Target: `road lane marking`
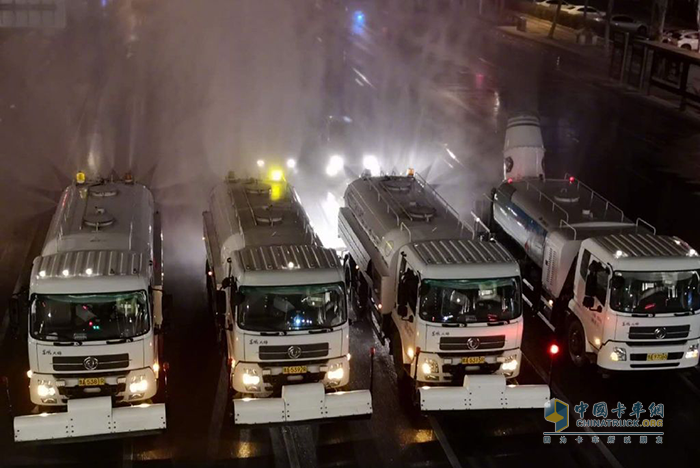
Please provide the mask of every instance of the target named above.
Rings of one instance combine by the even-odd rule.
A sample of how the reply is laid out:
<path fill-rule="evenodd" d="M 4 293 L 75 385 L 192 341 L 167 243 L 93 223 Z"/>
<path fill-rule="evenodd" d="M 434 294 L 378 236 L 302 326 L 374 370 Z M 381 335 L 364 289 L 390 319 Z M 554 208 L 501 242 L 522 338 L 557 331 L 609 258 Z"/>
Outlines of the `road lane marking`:
<path fill-rule="evenodd" d="M 226 414 L 226 409 L 228 394 L 228 381 L 229 377 L 227 369 L 225 356 L 222 356 L 219 378 L 210 423 L 208 434 L 208 440 L 207 455 L 210 460 L 217 457 L 223 424 Z"/>
<path fill-rule="evenodd" d="M 553 390 L 555 394 L 561 397 L 566 397 L 565 393 L 555 384 L 551 383 L 549 378 L 546 372 L 529 359 L 527 357 L 525 353 L 521 353 L 523 357 L 541 378 L 545 382 L 549 382 L 550 390 Z M 604 457 L 610 464 L 613 468 L 623 468 L 623 466 L 612 453 L 604 444 L 594 444 L 601 452 Z M 591 428 L 587 427 L 583 429 L 592 435 L 596 434 Z M 567 435 L 563 431 L 560 435 Z"/>
<path fill-rule="evenodd" d="M 431 427 L 443 450 L 452 468 L 463 468 L 459 460 L 446 437 L 444 432 L 442 428 L 434 416 L 428 416 Z"/>

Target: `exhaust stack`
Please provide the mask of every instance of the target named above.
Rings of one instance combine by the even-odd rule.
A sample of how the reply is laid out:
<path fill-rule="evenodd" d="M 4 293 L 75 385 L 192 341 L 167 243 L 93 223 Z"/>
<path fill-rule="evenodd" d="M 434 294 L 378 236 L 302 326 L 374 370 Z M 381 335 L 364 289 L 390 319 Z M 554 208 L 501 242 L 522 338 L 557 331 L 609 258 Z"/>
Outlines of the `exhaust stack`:
<path fill-rule="evenodd" d="M 531 178 L 544 178 L 544 168 L 543 163 L 545 150 L 542 139 L 539 118 L 531 114 L 522 114 L 509 119 L 507 125 L 504 149 L 504 180 L 516 180 Z"/>

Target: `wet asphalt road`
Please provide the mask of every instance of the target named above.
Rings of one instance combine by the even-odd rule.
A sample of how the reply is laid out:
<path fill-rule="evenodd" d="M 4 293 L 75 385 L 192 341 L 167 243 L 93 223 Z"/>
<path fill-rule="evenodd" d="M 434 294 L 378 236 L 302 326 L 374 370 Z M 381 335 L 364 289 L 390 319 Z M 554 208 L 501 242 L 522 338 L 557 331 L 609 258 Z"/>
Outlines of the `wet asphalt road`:
<path fill-rule="evenodd" d="M 584 64 L 541 47 L 499 34 L 467 10 L 416 13 L 403 2 L 340 2 L 256 2 L 156 0 L 97 2 L 69 2 L 69 26 L 62 32 L 35 31 L 0 36 L 0 217 L 0 301 L 26 280 L 27 268 L 40 247 L 57 196 L 78 168 L 104 175 L 132 170 L 137 179 L 152 187 L 164 219 L 166 287 L 175 297 L 174 325 L 166 341 L 166 358 L 170 362 L 168 432 L 157 436 L 64 445 L 18 446 L 12 444 L 10 419 L 0 419 L 0 466 L 74 465 L 95 466 L 169 465 L 274 466 L 627 466 L 665 461 L 670 449 L 680 467 L 699 459 L 693 435 L 699 411 L 700 374 L 696 371 L 603 379 L 594 369 L 576 370 L 561 359 L 554 362 L 553 392 L 567 402 L 662 402 L 666 405 L 664 446 L 580 443 L 543 445 L 541 433 L 552 429 L 539 410 L 422 416 L 416 414 L 398 399 L 391 358 L 361 319 L 353 330 L 353 387 L 368 388 L 370 367 L 369 348 L 376 347 L 372 420 L 254 429 L 233 427 L 226 403 L 222 361 L 206 306 L 201 218 L 210 188 L 230 170 L 255 175 L 257 158 L 280 165 L 293 156 L 299 164 L 288 174 L 324 243 L 336 247 L 335 216 L 346 182 L 361 172 L 363 156 L 374 155 L 385 171 L 417 168 L 463 213 L 500 178 L 504 122 L 511 111 L 532 110 L 542 115 L 549 177 L 573 172 L 633 215 L 642 215 L 661 229 L 700 246 L 700 227 L 691 214 L 700 169 L 694 161 L 698 126 L 639 100 L 619 94 L 589 77 Z M 27 412 L 25 343 L 2 326 L 0 374 L 8 376 L 14 409 Z M 544 348 L 555 338 L 539 319 L 528 316 L 523 349 L 528 359 L 518 381 L 537 384 L 548 377 L 549 361 Z M 330 115 L 350 117 L 344 139 L 347 151 L 345 170 L 332 178 L 324 171 L 335 142 L 328 140 L 327 122 Z"/>

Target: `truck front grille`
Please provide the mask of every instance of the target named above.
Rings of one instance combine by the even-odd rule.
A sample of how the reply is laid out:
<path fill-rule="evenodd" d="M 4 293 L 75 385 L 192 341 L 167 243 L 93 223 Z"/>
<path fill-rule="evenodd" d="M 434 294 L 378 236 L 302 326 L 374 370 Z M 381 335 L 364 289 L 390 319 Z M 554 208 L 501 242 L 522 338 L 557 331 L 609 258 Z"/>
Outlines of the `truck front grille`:
<path fill-rule="evenodd" d="M 329 354 L 329 343 L 316 343 L 312 344 L 286 345 L 259 346 L 259 356 L 261 360 L 274 360 L 278 361 L 302 359 L 313 359 L 325 357 Z"/>
<path fill-rule="evenodd" d="M 53 356 L 52 361 L 53 367 L 55 371 L 69 372 L 120 369 L 129 367 L 129 356 L 127 352 L 122 354 L 86 356 Z"/>
<path fill-rule="evenodd" d="M 496 335 L 494 336 L 464 337 L 441 337 L 439 344 L 440 350 L 447 351 L 472 351 L 479 350 L 498 349 L 505 346 L 505 335 Z"/>
<path fill-rule="evenodd" d="M 690 325 L 678 325 L 674 326 L 634 326 L 629 329 L 629 339 L 652 340 L 667 340 L 687 338 L 689 335 L 690 329 Z"/>

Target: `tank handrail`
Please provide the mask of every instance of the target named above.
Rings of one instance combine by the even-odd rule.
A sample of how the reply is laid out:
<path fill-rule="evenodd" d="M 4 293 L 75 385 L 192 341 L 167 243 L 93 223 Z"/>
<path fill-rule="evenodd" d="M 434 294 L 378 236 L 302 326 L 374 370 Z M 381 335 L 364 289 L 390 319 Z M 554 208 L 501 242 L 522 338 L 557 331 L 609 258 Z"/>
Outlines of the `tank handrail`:
<path fill-rule="evenodd" d="M 577 231 L 575 227 L 567 222 L 568 221 L 560 220 L 560 224 L 559 227 L 562 228 L 567 228 L 572 230 L 574 234 L 574 241 L 577 240 Z"/>
<path fill-rule="evenodd" d="M 590 204 L 592 205 L 594 199 L 598 199 L 605 204 L 605 214 L 606 216 L 609 208 L 610 208 L 620 213 L 620 222 L 625 222 L 625 215 L 622 209 L 618 207 L 608 200 L 603 196 L 581 181 L 579 179 L 568 173 L 565 173 L 565 179 L 571 184 L 576 183 L 579 191 L 581 186 L 588 190 L 591 194 Z"/>
<path fill-rule="evenodd" d="M 364 179 L 369 183 L 370 188 L 377 192 L 377 196 L 379 201 L 383 201 L 387 207 L 387 213 L 391 213 L 395 216 L 396 222 L 396 226 L 400 228 L 400 215 L 396 211 L 391 205 L 391 204 L 384 196 L 381 192 L 379 188 L 374 184 L 371 178 Z"/>
<path fill-rule="evenodd" d="M 472 231 L 472 239 L 475 240 L 478 233 L 478 227 L 480 226 L 484 229 L 487 234 L 491 234 L 491 230 L 488 227 L 478 215 L 473 211 L 470 212 L 470 213 L 474 220 L 475 227 Z"/>
<path fill-rule="evenodd" d="M 642 226 L 640 227 L 645 227 L 652 231 L 655 236 L 657 232 L 657 231 L 655 226 L 645 220 L 641 218 L 637 218 L 636 222 L 636 226 L 638 230 L 639 229 L 641 224 Z"/>
<path fill-rule="evenodd" d="M 568 224 L 569 220 L 569 215 L 567 211 L 554 200 L 547 195 L 537 187 L 530 183 L 530 181 L 525 180 L 526 186 L 526 190 L 529 190 L 531 186 L 535 191 L 537 191 L 539 195 L 539 201 L 541 202 L 543 198 L 550 202 L 552 206 L 552 212 L 554 212 L 556 208 L 564 214 L 565 220 Z"/>
<path fill-rule="evenodd" d="M 413 177 L 417 179 L 422 188 L 427 191 L 438 200 L 445 210 L 446 215 L 450 213 L 456 218 L 459 228 L 461 237 L 461 234 L 465 229 L 469 231 L 474 235 L 474 233 L 467 222 L 465 222 L 460 214 L 445 198 L 441 196 L 433 186 L 427 182 L 427 181 L 423 176 L 416 172 Z"/>
<path fill-rule="evenodd" d="M 459 214 L 457 210 L 448 203 L 437 191 L 432 185 L 430 185 L 424 177 L 418 173 L 414 173 L 414 178 L 418 180 L 419 184 L 440 202 L 443 206 L 446 212 L 447 213 L 451 212 L 455 216 L 459 222 L 462 222 Z"/>
<path fill-rule="evenodd" d="M 368 209 L 371 214 L 382 227 L 383 229 L 387 228 L 378 215 L 372 210 L 371 205 L 365 202 L 361 194 L 354 186 L 350 185 L 348 187 L 350 197 L 357 197 L 364 202 L 363 209 Z M 367 227 L 368 234 L 375 243 L 375 245 L 379 246 L 379 239 L 377 235 L 373 233 L 369 227 Z M 361 225 L 365 223 L 358 219 Z M 397 226 L 401 226 L 397 224 Z"/>
<path fill-rule="evenodd" d="M 412 241 L 412 233 L 409 227 L 403 222 L 401 222 L 400 225 L 400 230 L 402 231 L 405 229 L 408 235 L 408 242 L 411 243 Z"/>

